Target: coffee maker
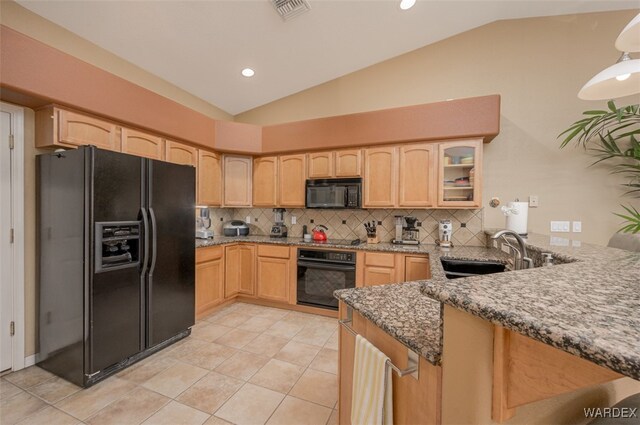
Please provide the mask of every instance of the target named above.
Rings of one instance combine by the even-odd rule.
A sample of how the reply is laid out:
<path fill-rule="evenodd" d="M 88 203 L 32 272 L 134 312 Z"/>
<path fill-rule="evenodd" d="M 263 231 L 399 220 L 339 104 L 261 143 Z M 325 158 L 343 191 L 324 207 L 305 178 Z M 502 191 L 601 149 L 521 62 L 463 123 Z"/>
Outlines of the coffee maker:
<path fill-rule="evenodd" d="M 210 213 L 208 207 L 199 208 L 199 216 L 197 219 L 196 238 L 203 239 L 213 238 L 214 234 L 213 230 L 209 229 L 212 223 L 210 217 Z"/>
<path fill-rule="evenodd" d="M 286 210 L 282 208 L 273 208 L 274 215 L 274 219 L 275 223 L 273 224 L 271 229 L 270 236 L 276 238 L 280 238 L 287 237 L 288 231 L 287 227 L 284 223 L 284 214 Z"/>
<path fill-rule="evenodd" d="M 395 230 L 395 237 L 392 241 L 393 244 L 410 245 L 416 245 L 420 244 L 419 228 L 416 226 L 417 218 L 412 216 L 395 216 L 396 221 Z"/>
<path fill-rule="evenodd" d="M 443 247 L 448 248 L 453 246 L 452 241 L 452 236 L 453 228 L 451 220 L 447 219 L 439 220 L 439 237 L 436 242 L 439 246 Z"/>

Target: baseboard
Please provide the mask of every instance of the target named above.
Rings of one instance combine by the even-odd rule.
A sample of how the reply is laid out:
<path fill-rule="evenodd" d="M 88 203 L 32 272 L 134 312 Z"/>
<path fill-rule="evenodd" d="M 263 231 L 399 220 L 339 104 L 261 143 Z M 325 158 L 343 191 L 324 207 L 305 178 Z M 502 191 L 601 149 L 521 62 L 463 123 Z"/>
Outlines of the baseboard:
<path fill-rule="evenodd" d="M 36 354 L 28 356 L 26 356 L 24 360 L 24 367 L 26 368 L 35 365 L 36 361 Z"/>

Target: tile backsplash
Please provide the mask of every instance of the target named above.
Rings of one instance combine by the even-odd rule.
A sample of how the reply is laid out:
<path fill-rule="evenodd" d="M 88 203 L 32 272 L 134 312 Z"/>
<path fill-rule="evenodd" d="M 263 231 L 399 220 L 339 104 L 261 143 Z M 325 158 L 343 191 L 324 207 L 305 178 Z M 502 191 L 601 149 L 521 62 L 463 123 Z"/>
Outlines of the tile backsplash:
<path fill-rule="evenodd" d="M 378 232 L 381 242 L 388 242 L 395 237 L 395 215 L 407 215 L 416 217 L 421 224 L 420 231 L 420 239 L 422 243 L 433 244 L 438 237 L 438 221 L 442 219 L 451 219 L 453 224 L 453 245 L 482 246 L 486 245 L 486 239 L 483 229 L 483 210 L 386 210 L 382 209 L 358 210 L 287 209 L 285 213 L 285 222 L 288 227 L 288 237 L 302 237 L 302 225 L 307 225 L 310 231 L 315 225 L 322 224 L 328 227 L 327 234 L 329 238 L 345 239 L 366 238 L 366 233 L 363 223 L 371 221 L 378 223 Z M 211 208 L 210 213 L 212 221 L 212 228 L 216 235 L 222 235 L 222 224 L 230 219 L 245 220 L 250 217 L 251 234 L 262 235 L 268 235 L 274 220 L 274 214 L 271 208 L 240 208 L 236 209 L 218 208 Z M 291 220 L 294 215 L 298 224 L 292 225 Z"/>

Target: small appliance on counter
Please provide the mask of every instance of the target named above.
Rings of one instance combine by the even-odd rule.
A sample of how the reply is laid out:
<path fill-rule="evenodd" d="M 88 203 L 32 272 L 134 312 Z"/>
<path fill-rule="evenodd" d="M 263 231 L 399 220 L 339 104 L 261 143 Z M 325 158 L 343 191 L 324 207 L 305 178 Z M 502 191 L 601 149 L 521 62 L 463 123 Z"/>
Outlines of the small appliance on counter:
<path fill-rule="evenodd" d="M 417 217 L 407 216 L 395 216 L 396 220 L 395 233 L 395 237 L 392 241 L 393 244 L 404 245 L 420 245 L 419 236 L 419 229 L 416 225 L 417 221 Z"/>
<path fill-rule="evenodd" d="M 273 208 L 274 216 L 274 220 L 275 222 L 272 227 L 270 232 L 270 236 L 274 238 L 282 238 L 287 237 L 288 233 L 288 229 L 284 222 L 284 214 L 286 210 L 282 208 Z"/>
<path fill-rule="evenodd" d="M 325 232 L 325 230 L 329 230 L 326 226 L 322 225 L 316 225 L 312 231 L 312 239 L 315 241 L 327 241 L 327 236 Z"/>
<path fill-rule="evenodd" d="M 248 224 L 241 220 L 233 220 L 226 222 L 223 226 L 223 232 L 224 236 L 248 236 L 250 231 Z"/>
<path fill-rule="evenodd" d="M 197 226 L 196 231 L 196 238 L 203 239 L 208 239 L 214 237 L 214 232 L 210 228 L 212 223 L 211 221 L 209 209 L 207 207 L 203 207 L 199 209 L 199 216 L 196 222 Z"/>
<path fill-rule="evenodd" d="M 501 210 L 506 217 L 505 229 L 513 231 L 526 238 L 528 232 L 527 228 L 529 202 L 520 202 L 517 198 L 514 202 L 508 202 L 506 206 L 502 206 Z"/>
<path fill-rule="evenodd" d="M 449 248 L 453 247 L 452 240 L 451 242 L 452 236 L 453 228 L 451 220 L 447 219 L 439 220 L 439 237 L 437 241 L 436 239 L 436 244 L 440 246 L 445 248 Z"/>

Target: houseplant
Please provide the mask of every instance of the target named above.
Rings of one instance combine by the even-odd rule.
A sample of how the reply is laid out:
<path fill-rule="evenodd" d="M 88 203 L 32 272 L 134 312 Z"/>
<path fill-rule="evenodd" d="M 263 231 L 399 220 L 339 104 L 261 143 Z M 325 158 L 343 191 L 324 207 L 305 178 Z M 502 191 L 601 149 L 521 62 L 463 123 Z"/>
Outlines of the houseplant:
<path fill-rule="evenodd" d="M 568 129 L 561 133 L 558 137 L 564 137 L 561 144 L 562 149 L 574 140 L 576 146 L 581 146 L 597 159 L 592 165 L 605 162 L 612 166 L 612 172 L 620 174 L 627 178 L 627 182 L 622 185 L 628 189 L 625 195 L 640 198 L 640 141 L 640 105 L 630 105 L 618 108 L 613 101 L 608 101 L 608 110 L 592 110 L 583 112 L 584 118 L 573 123 Z M 630 233 L 640 233 L 640 211 L 631 205 L 622 205 L 625 212 L 615 214 L 624 220 L 624 225 L 619 231 Z"/>

